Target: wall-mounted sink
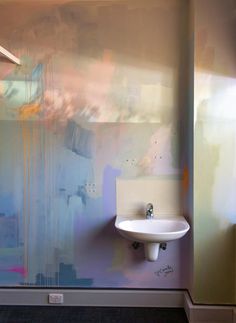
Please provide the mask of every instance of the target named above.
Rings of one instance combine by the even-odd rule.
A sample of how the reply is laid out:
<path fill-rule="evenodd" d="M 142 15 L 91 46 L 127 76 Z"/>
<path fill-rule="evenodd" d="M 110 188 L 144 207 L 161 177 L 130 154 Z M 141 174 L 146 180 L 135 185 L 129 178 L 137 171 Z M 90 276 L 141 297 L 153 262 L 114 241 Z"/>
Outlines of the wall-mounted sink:
<path fill-rule="evenodd" d="M 139 242 L 144 243 L 145 247 L 145 254 L 148 261 L 154 261 L 158 258 L 160 243 L 166 242 L 178 239 L 182 237 L 186 234 L 190 227 L 187 221 L 181 216 L 171 217 L 155 217 L 152 219 L 146 219 L 128 218 L 118 216 L 115 225 L 121 235 L 126 238 L 130 240 Z"/>

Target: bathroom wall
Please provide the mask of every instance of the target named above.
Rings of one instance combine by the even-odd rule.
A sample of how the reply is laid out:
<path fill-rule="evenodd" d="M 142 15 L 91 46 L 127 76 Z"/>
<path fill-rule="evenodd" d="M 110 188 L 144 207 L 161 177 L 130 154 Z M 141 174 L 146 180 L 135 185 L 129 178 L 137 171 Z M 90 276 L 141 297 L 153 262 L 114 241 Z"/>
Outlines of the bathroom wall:
<path fill-rule="evenodd" d="M 193 286 L 194 261 L 193 248 L 194 217 L 193 202 L 194 197 L 193 190 L 193 185 L 194 165 L 193 160 L 194 138 L 193 116 L 194 116 L 194 40 L 194 9 L 192 1 L 188 1 L 187 12 L 187 17 L 186 36 L 188 49 L 184 58 L 183 57 L 186 71 L 184 74 L 186 79 L 186 85 L 184 91 L 185 95 L 186 105 L 183 105 L 183 111 L 181 114 L 183 119 L 182 134 L 181 138 L 182 146 L 183 169 L 182 184 L 181 191 L 182 195 L 181 202 L 182 200 L 183 213 L 190 225 L 188 248 L 186 251 L 188 255 L 188 271 L 189 277 L 188 282 L 188 290 L 192 292 Z"/>
<path fill-rule="evenodd" d="M 234 252 L 235 250 L 234 257 L 235 257 L 234 260 L 234 265 L 236 269 L 236 225 L 234 225 Z M 234 304 L 236 304 L 236 271 L 235 269 L 234 281 L 235 279 L 234 290 Z"/>
<path fill-rule="evenodd" d="M 235 45 L 236 33 L 236 3 L 229 0 L 224 1 L 218 0 L 196 0 L 194 4 L 195 19 L 194 24 L 195 32 L 194 115 L 194 243 L 194 289 L 192 295 L 194 302 L 224 304 L 235 303 L 235 250 L 233 226 L 236 222 L 236 111 L 235 107 L 236 97 L 236 49 Z"/>
<path fill-rule="evenodd" d="M 16 66 L 0 57 L 0 237 L 0 285 L 5 286 L 43 286 L 154 288 L 185 288 L 188 283 L 188 255 L 185 251 L 188 244 L 188 236 L 176 242 L 169 243 L 167 251 L 161 253 L 159 262 L 149 263 L 144 260 L 143 249 L 133 250 L 130 242 L 119 236 L 114 227 L 114 220 L 116 212 L 116 179 L 129 178 L 133 180 L 144 177 L 151 181 L 166 178 L 176 186 L 176 179 L 182 184 L 183 162 L 181 155 L 180 130 L 183 126 L 182 116 L 186 108 L 186 86 L 184 57 L 186 57 L 186 3 L 182 0 L 116 1 L 9 1 L 0 3 L 0 43 L 21 58 L 22 66 Z M 182 195 L 182 185 L 178 184 L 174 200 L 179 200 Z"/>

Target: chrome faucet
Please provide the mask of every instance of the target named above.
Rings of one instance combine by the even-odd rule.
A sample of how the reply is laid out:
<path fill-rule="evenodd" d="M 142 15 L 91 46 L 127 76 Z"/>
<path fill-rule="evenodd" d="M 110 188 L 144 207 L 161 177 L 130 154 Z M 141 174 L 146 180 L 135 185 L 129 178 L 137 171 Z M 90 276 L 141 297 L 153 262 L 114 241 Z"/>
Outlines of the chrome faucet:
<path fill-rule="evenodd" d="M 152 203 L 148 203 L 146 207 L 146 218 L 149 219 L 153 219 L 154 215 L 153 210 L 153 204 Z"/>

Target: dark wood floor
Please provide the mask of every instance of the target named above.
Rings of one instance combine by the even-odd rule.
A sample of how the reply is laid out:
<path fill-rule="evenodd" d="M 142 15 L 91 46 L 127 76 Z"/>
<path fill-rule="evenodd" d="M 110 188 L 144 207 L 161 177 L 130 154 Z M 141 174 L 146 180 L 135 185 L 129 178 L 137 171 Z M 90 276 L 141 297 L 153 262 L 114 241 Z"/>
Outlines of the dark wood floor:
<path fill-rule="evenodd" d="M 48 323 L 46 322 L 55 323 L 103 323 L 188 323 L 185 313 L 183 309 L 155 308 L 134 308 L 102 307 L 62 307 L 32 306 L 0 306 L 0 323 Z"/>

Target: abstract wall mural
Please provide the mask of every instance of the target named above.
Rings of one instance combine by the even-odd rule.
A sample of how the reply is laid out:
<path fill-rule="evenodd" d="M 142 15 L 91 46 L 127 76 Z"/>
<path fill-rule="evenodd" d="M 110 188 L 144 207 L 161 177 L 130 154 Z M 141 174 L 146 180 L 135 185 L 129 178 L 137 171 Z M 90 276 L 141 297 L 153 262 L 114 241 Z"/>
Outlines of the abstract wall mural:
<path fill-rule="evenodd" d="M 184 288 L 186 284 L 186 273 L 179 250 L 184 241 L 171 243 L 168 251 L 157 264 L 144 262 L 142 249 L 134 251 L 129 243 L 120 237 L 114 230 L 114 218 L 116 211 L 116 178 L 122 176 L 133 177 L 166 175 L 175 177 L 181 174 L 179 151 L 179 87 L 181 47 L 178 42 L 182 38 L 181 9 L 184 2 L 175 0 L 165 1 L 134 2 L 78 1 L 72 2 L 59 0 L 51 2 L 9 2 L 0 4 L 0 20 L 3 27 L 0 32 L 1 42 L 21 58 L 22 66 L 15 66 L 0 59 L 0 267 L 0 285 L 5 286 L 60 286 L 85 287 Z M 164 275 L 163 268 L 172 268 Z"/>

